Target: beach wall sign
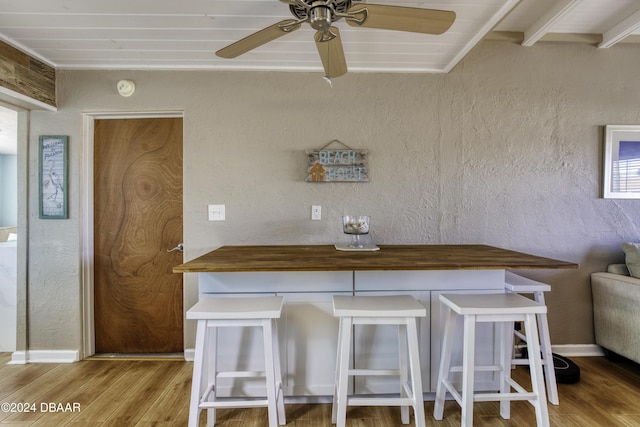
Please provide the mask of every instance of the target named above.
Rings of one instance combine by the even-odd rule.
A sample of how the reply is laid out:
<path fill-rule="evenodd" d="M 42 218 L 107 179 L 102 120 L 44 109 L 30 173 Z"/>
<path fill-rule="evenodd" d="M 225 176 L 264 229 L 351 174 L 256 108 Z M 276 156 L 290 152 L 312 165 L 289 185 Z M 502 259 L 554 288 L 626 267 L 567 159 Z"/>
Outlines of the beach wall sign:
<path fill-rule="evenodd" d="M 367 150 L 349 149 L 329 149 L 325 147 L 317 150 L 307 150 L 307 173 L 306 182 L 369 182 L 367 156 Z M 339 141 L 335 140 L 329 144 Z"/>

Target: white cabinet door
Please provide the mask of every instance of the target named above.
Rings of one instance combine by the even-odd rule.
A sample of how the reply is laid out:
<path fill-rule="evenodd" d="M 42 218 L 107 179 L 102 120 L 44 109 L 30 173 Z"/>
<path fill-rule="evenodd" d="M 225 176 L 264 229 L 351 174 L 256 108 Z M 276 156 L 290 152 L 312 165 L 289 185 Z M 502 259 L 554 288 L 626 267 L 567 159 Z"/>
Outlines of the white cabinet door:
<path fill-rule="evenodd" d="M 439 294 L 501 293 L 497 290 L 453 291 L 433 291 L 431 297 L 431 329 L 432 333 L 431 354 L 431 386 L 424 389 L 435 392 L 437 384 L 441 354 L 441 347 L 447 311 L 439 300 Z M 492 323 L 477 324 L 476 330 L 475 353 L 475 365 L 495 365 L 499 354 L 497 350 L 496 329 Z M 456 323 L 455 338 L 451 366 L 461 366 L 462 362 L 463 327 L 462 317 L 460 315 Z M 491 372 L 476 372 L 475 377 L 475 390 L 495 390 L 497 386 L 497 376 Z M 457 373 L 451 376 L 452 382 L 459 391 L 461 388 L 461 374 Z"/>
<path fill-rule="evenodd" d="M 357 325 L 354 332 L 354 349 L 353 353 L 355 369 L 397 369 L 399 365 L 398 351 L 399 347 L 398 336 L 398 327 L 393 325 Z M 418 326 L 420 353 L 420 360 L 423 390 L 429 391 L 430 385 L 430 291 L 395 291 L 393 292 L 356 292 L 355 295 L 411 295 L 423 304 L 427 310 L 427 317 L 419 319 Z M 393 376 L 366 376 L 354 378 L 355 390 L 356 394 L 379 393 L 400 393 L 399 377 Z"/>
<path fill-rule="evenodd" d="M 285 395 L 292 396 L 333 396 L 335 379 L 335 367 L 338 333 L 338 319 L 333 316 L 332 297 L 335 294 L 351 295 L 351 292 L 336 292 L 332 293 L 278 293 L 285 297 L 284 310 L 280 325 L 281 353 L 283 369 Z"/>

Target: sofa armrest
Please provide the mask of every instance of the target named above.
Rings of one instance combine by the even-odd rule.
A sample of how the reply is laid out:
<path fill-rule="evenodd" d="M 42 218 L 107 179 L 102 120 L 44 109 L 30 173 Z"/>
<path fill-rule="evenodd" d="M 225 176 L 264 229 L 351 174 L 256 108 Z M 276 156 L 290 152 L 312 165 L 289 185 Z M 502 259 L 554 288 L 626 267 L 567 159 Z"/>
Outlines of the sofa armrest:
<path fill-rule="evenodd" d="M 618 284 L 624 284 L 640 286 L 640 278 L 636 278 L 631 276 L 613 273 L 605 272 L 596 272 L 591 274 L 591 279 L 592 287 L 596 283 L 606 285 L 615 286 Z M 640 292 L 640 289 L 638 289 L 633 292 Z"/>
<path fill-rule="evenodd" d="M 603 272 L 591 273 L 591 284 L 593 300 L 595 341 L 599 345 L 634 361 L 640 364 L 640 309 L 640 279 L 629 276 Z"/>

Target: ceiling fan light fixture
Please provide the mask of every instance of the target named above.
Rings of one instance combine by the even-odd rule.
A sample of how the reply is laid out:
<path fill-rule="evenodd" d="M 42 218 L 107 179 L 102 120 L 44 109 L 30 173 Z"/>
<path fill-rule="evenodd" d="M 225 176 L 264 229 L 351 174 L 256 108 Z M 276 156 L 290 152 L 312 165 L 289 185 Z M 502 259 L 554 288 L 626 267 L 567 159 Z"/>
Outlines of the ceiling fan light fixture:
<path fill-rule="evenodd" d="M 331 27 L 333 14 L 331 9 L 328 7 L 323 5 L 321 6 L 316 6 L 311 9 L 309 15 L 309 23 L 312 28 L 319 31 L 327 31 Z"/>
<path fill-rule="evenodd" d="M 331 8 L 335 13 L 342 14 L 346 13 L 354 1 L 361 1 L 359 0 L 287 0 L 279 0 L 289 5 L 291 13 L 297 18 L 301 20 L 307 20 L 310 9 L 315 6 L 323 6 Z"/>

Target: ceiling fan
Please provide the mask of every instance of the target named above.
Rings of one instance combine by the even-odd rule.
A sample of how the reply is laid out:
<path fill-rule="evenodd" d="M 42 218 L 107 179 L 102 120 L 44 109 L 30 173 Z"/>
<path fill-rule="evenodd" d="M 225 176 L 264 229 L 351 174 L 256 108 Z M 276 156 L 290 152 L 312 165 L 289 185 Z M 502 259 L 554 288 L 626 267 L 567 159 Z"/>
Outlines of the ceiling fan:
<path fill-rule="evenodd" d="M 234 58 L 287 34 L 299 29 L 303 23 L 308 23 L 316 32 L 314 39 L 327 77 L 338 77 L 348 72 L 340 35 L 339 29 L 331 24 L 342 18 L 351 26 L 431 34 L 441 34 L 447 31 L 455 20 L 455 12 L 450 11 L 361 3 L 357 0 L 279 0 L 289 5 L 292 15 L 297 19 L 286 19 L 250 35 L 216 52 L 217 56 L 224 58 Z"/>

